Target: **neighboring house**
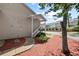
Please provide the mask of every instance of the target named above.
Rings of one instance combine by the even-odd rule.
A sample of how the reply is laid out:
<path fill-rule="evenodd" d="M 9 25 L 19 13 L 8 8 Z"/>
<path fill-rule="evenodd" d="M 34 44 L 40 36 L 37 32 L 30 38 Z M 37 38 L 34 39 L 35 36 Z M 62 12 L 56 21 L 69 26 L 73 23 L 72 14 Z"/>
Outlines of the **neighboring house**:
<path fill-rule="evenodd" d="M 61 30 L 61 27 L 60 22 L 53 22 L 55 23 L 51 23 L 47 24 L 46 29 L 49 30 Z M 69 19 L 69 23 L 70 27 L 73 27 L 77 25 L 78 21 L 78 19 L 76 18 L 72 19 Z M 67 29 L 68 27 L 68 22 L 67 24 Z"/>
<path fill-rule="evenodd" d="M 1 3 L 0 6 L 0 43 L 3 39 L 4 40 L 15 38 L 30 37 L 30 38 L 35 36 L 39 31 L 40 26 L 40 22 L 44 20 L 43 19 L 45 20 L 43 16 L 41 15 L 36 15 L 35 12 L 34 12 L 24 4 L 20 3 Z"/>
<path fill-rule="evenodd" d="M 61 30 L 61 27 L 60 22 L 53 22 L 55 23 L 51 23 L 47 24 L 46 29 L 48 30 L 52 30 L 56 31 L 57 30 Z"/>

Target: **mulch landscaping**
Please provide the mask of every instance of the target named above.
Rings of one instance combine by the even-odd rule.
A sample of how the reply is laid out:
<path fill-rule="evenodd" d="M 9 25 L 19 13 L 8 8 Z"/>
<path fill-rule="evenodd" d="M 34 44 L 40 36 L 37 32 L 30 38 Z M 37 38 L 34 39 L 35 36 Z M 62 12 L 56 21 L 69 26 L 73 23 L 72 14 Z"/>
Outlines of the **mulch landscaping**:
<path fill-rule="evenodd" d="M 23 45 L 26 40 L 23 36 L 22 38 L 10 39 L 5 40 L 5 44 L 4 42 L 3 46 L 0 47 L 0 54 L 1 54 L 6 51 L 10 49 L 18 47 Z"/>
<path fill-rule="evenodd" d="M 62 53 L 62 37 L 57 35 L 54 36 L 48 39 L 49 40 L 45 43 L 41 43 L 35 42 L 35 43 L 34 47 L 29 50 L 19 54 L 16 56 L 64 56 L 66 55 Z M 74 56 L 79 56 L 79 41 L 76 41 L 72 39 L 68 38 L 68 43 L 69 49 L 73 57 Z"/>

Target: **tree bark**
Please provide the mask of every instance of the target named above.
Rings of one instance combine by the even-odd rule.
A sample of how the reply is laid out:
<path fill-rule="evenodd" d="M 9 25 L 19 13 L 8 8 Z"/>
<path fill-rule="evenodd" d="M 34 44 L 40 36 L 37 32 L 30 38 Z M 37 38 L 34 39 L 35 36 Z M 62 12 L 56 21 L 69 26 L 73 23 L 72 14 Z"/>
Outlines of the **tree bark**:
<path fill-rule="evenodd" d="M 63 52 L 65 55 L 69 55 L 70 53 L 69 49 L 68 48 L 67 35 L 67 18 L 68 14 L 66 13 L 63 17 L 63 22 L 61 22 L 62 32 L 62 46 Z"/>

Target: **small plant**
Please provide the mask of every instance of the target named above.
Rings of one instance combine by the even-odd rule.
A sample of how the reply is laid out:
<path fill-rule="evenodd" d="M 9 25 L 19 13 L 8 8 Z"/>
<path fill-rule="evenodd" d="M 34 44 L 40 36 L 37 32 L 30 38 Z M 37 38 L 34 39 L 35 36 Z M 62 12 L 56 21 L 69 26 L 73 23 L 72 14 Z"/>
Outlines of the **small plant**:
<path fill-rule="evenodd" d="M 37 40 L 42 43 L 47 42 L 48 38 L 45 33 L 41 32 L 39 33 L 35 36 L 39 38 Z"/>
<path fill-rule="evenodd" d="M 36 37 L 40 37 L 41 35 L 46 36 L 46 34 L 42 32 L 39 32 L 36 36 Z"/>
<path fill-rule="evenodd" d="M 39 37 L 39 39 L 43 44 L 43 42 L 47 42 L 48 38 L 46 36 L 42 35 Z"/>

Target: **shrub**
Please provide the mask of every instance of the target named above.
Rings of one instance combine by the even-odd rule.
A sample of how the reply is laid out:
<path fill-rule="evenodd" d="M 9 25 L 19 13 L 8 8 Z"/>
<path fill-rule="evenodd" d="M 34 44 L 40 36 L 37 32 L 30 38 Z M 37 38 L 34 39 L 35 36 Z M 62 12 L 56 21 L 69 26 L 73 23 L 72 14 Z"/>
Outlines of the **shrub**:
<path fill-rule="evenodd" d="M 37 38 L 38 42 L 42 43 L 47 42 L 48 38 L 45 33 L 41 32 L 39 33 L 35 36 L 39 38 L 38 39 Z"/>
<path fill-rule="evenodd" d="M 48 39 L 47 36 L 44 36 L 42 34 L 39 38 L 39 39 L 43 44 L 43 42 L 47 42 Z"/>
<path fill-rule="evenodd" d="M 42 32 L 39 32 L 36 36 L 36 37 L 40 37 L 41 35 L 46 36 L 46 34 Z"/>

